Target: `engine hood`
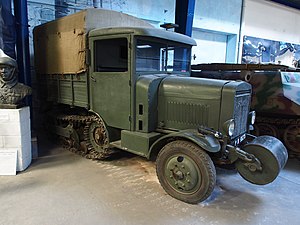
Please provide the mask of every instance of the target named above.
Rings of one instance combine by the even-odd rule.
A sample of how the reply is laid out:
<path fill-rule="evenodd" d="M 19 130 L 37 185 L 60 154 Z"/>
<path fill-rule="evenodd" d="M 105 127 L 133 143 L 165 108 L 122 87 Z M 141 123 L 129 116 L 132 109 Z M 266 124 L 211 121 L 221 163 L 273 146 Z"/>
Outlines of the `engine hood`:
<path fill-rule="evenodd" d="M 169 96 L 182 98 L 205 99 L 209 100 L 209 99 L 213 100 L 214 99 L 220 99 L 222 92 L 222 87 L 227 83 L 231 81 L 217 80 L 207 79 L 203 78 L 181 77 L 171 75 L 164 79 L 161 83 L 159 90 L 159 95 Z"/>
<path fill-rule="evenodd" d="M 187 77 L 180 77 L 171 75 L 171 76 L 166 77 L 160 82 L 158 97 L 158 127 L 164 129 L 178 130 L 189 129 L 194 129 L 202 125 L 217 129 L 219 125 L 219 119 L 222 95 L 222 91 L 225 85 L 233 81 L 228 81 L 207 79 Z"/>

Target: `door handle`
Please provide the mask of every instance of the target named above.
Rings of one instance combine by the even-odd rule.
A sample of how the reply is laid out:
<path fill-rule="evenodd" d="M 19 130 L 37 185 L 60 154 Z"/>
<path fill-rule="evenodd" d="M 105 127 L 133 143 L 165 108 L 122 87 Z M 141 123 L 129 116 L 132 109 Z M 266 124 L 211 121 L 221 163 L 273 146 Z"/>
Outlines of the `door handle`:
<path fill-rule="evenodd" d="M 91 80 L 95 82 L 96 82 L 96 79 L 92 76 L 91 75 Z"/>

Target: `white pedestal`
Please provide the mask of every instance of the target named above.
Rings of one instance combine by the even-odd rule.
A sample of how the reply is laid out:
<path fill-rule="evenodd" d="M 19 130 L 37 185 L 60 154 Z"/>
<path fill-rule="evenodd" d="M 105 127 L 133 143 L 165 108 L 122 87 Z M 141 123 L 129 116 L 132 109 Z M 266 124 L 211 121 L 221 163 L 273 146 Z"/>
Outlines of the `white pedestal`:
<path fill-rule="evenodd" d="M 31 148 L 31 139 L 30 116 L 30 111 L 29 106 L 18 109 L 0 109 L 0 150 L 8 151 L 12 150 L 17 149 L 17 161 L 16 170 L 21 171 L 25 170 L 30 164 L 32 159 Z"/>

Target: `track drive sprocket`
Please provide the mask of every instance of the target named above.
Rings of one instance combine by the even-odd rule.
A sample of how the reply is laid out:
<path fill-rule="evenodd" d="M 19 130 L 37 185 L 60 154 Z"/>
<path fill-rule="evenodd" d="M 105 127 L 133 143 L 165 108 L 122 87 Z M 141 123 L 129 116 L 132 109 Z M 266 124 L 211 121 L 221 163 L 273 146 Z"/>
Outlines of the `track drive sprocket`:
<path fill-rule="evenodd" d="M 109 147 L 109 139 L 108 132 L 106 128 L 105 124 L 102 119 L 98 117 L 93 115 L 93 116 L 88 116 L 86 124 L 84 128 L 84 139 L 86 143 L 88 151 L 88 155 L 86 156 L 87 158 L 96 159 L 105 159 L 109 157 L 114 151 Z"/>

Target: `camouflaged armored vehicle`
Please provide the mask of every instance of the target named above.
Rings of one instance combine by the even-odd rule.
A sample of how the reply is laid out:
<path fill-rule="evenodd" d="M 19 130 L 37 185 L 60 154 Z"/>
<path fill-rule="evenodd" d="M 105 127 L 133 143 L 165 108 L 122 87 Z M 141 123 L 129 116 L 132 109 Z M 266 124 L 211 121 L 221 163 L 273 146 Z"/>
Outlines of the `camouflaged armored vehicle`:
<path fill-rule="evenodd" d="M 192 76 L 218 79 L 235 80 L 244 80 L 251 84 L 253 89 L 251 108 L 256 111 L 257 117 L 254 131 L 255 135 L 270 135 L 281 139 L 287 147 L 290 155 L 300 158 L 300 71 L 281 65 L 274 65 L 270 64 L 266 65 L 242 64 L 200 64 L 192 66 Z"/>
<path fill-rule="evenodd" d="M 107 157 L 116 149 L 130 152 L 156 161 L 157 175 L 162 186 L 168 194 L 180 200 L 190 203 L 197 203 L 210 197 L 216 183 L 215 165 L 235 165 L 241 176 L 253 184 L 267 184 L 275 179 L 287 161 L 287 153 L 283 144 L 276 138 L 269 136 L 256 137 L 248 134 L 248 129 L 254 122 L 256 113 L 250 112 L 251 86 L 245 82 L 194 78 L 190 77 L 191 48 L 197 43 L 189 37 L 176 33 L 154 28 L 139 19 L 120 13 L 104 10 L 89 9 L 34 28 L 35 64 L 39 82 L 41 102 L 51 106 L 48 121 L 52 121 L 50 128 L 65 139 L 70 148 L 88 158 L 101 159 Z"/>

